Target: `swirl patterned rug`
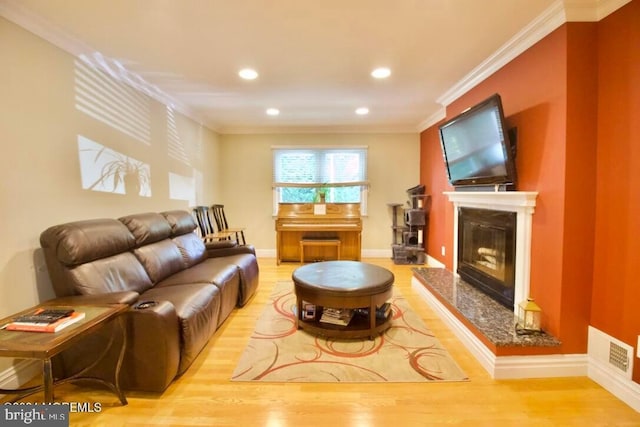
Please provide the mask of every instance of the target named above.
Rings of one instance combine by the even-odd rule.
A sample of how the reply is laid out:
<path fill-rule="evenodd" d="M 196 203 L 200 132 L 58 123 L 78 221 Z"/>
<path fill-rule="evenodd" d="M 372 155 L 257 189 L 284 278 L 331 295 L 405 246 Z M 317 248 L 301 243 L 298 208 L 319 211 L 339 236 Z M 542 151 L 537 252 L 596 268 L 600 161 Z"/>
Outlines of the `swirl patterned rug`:
<path fill-rule="evenodd" d="M 275 286 L 267 306 L 257 322 L 255 329 L 232 377 L 232 381 L 299 382 L 410 382 L 465 381 L 467 377 L 396 289 L 391 302 L 393 310 L 392 327 L 374 340 L 339 340 L 317 337 L 296 328 L 295 299 L 292 282 L 279 282 Z"/>

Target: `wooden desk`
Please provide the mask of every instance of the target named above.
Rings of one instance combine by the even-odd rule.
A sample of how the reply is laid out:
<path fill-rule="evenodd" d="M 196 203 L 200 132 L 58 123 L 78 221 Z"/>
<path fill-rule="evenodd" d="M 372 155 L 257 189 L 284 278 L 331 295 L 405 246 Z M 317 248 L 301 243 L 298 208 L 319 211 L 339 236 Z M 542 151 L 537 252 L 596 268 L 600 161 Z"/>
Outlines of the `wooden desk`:
<path fill-rule="evenodd" d="M 42 363 L 43 384 L 19 389 L 0 389 L 0 394 L 18 394 L 14 401 L 44 389 L 44 403 L 52 403 L 54 399 L 53 385 L 79 380 L 98 382 L 112 390 L 119 398 L 123 405 L 127 404 L 126 398 L 119 386 L 119 372 L 124 356 L 126 345 L 126 331 L 124 323 L 124 317 L 119 315 L 129 309 L 129 305 L 123 304 L 72 306 L 77 311 L 85 313 L 85 318 L 56 333 L 26 332 L 0 330 L 0 357 L 11 357 L 25 359 L 39 359 Z M 123 339 L 118 360 L 113 372 L 114 376 L 112 383 L 98 378 L 83 376 L 99 363 L 114 343 L 115 337 L 111 334 L 111 339 L 104 350 L 96 355 L 95 362 L 71 377 L 59 380 L 54 384 L 51 361 L 54 356 L 71 347 L 112 320 L 118 320 L 123 335 Z M 5 325 L 17 316 L 31 313 L 39 307 L 51 307 L 44 304 L 13 315 L 0 321 L 0 325 Z"/>
<path fill-rule="evenodd" d="M 275 222 L 277 262 L 301 262 L 301 241 L 306 239 L 325 240 L 340 240 L 340 259 L 357 261 L 361 260 L 361 240 L 362 222 L 360 214 L 360 205 L 356 203 L 330 203 L 324 204 L 302 203 L 280 203 L 278 211 L 278 216 Z M 321 246 L 310 247 L 305 255 L 309 259 L 319 260 L 335 259 L 335 251 L 333 247 L 319 245 Z"/>

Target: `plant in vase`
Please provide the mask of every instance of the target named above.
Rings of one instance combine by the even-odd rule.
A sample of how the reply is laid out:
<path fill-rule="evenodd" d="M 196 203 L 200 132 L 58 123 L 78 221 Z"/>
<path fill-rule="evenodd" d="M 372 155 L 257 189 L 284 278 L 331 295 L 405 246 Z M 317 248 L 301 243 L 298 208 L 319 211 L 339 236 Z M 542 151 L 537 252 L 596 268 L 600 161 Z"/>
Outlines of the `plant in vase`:
<path fill-rule="evenodd" d="M 317 203 L 322 203 L 322 204 L 326 202 L 326 197 L 328 190 L 328 188 L 324 185 L 320 187 L 319 186 L 316 190 L 316 194 L 315 201 Z"/>

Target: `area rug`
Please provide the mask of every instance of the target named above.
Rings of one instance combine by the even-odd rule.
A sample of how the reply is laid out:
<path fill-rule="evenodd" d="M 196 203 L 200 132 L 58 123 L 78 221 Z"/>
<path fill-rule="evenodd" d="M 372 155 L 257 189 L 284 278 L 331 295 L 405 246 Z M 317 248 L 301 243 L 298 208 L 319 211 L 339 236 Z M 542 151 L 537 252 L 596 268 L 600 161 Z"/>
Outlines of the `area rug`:
<path fill-rule="evenodd" d="M 415 382 L 464 381 L 469 379 L 395 288 L 391 302 L 393 311 L 391 327 L 384 333 L 374 339 L 343 340 L 318 337 L 297 328 L 295 315 L 296 305 L 292 282 L 278 282 L 275 286 L 267 306 L 257 321 L 255 329 L 232 377 L 232 381 L 299 382 Z"/>

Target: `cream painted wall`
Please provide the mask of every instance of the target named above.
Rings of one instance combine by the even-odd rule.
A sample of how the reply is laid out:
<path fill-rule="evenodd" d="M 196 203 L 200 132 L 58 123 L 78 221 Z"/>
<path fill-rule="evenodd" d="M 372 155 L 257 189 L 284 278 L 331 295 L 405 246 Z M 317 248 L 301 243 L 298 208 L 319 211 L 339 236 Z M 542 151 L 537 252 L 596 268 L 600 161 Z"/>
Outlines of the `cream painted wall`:
<path fill-rule="evenodd" d="M 113 125 L 94 118 L 77 108 L 76 74 L 79 68 L 75 57 L 14 24 L 0 17 L 0 142 L 2 150 L 0 173 L 1 244 L 0 249 L 0 318 L 54 297 L 39 246 L 39 234 L 49 226 L 69 221 L 103 217 L 117 217 L 134 213 L 175 209 L 188 209 L 194 204 L 224 203 L 231 225 L 244 225 L 249 242 L 262 254 L 275 256 L 275 237 L 271 187 L 271 145 L 365 145 L 369 147 L 369 170 L 371 186 L 369 201 L 369 216 L 364 218 L 363 249 L 371 255 L 388 252 L 391 236 L 388 202 L 404 202 L 406 189 L 417 184 L 419 179 L 419 134 L 380 135 L 360 134 L 328 135 L 218 135 L 182 114 L 168 114 L 167 107 L 141 94 L 137 95 L 148 108 L 149 137 L 145 143 L 126 134 Z M 151 197 L 84 190 L 80 166 L 79 141 L 82 137 L 148 164 L 151 172 Z M 184 199 L 171 199 L 169 173 L 192 178 L 192 195 Z M 183 157 L 182 161 L 170 155 L 169 140 L 175 141 Z M 0 360 L 0 375 L 11 368 L 12 360 Z M 104 86 L 118 84 L 113 79 L 104 75 Z"/>
<path fill-rule="evenodd" d="M 362 247 L 364 256 L 391 256 L 391 212 L 386 203 L 396 202 L 405 203 L 407 189 L 419 184 L 420 142 L 417 134 L 298 134 L 220 135 L 223 184 L 221 190 L 221 199 L 214 202 L 224 204 L 230 226 L 245 226 L 248 242 L 254 245 L 261 256 L 275 256 L 275 219 L 272 215 L 272 162 L 271 147 L 281 145 L 344 145 L 368 147 L 368 172 L 371 185 L 369 193 L 368 214 L 363 220 Z"/>
<path fill-rule="evenodd" d="M 2 152 L 0 172 L 1 219 L 0 272 L 0 318 L 54 296 L 39 249 L 39 233 L 48 227 L 62 222 L 100 217 L 115 217 L 142 212 L 189 208 L 192 204 L 219 198 L 219 142 L 216 134 L 180 114 L 174 114 L 175 126 L 170 126 L 166 107 L 141 94 L 142 103 L 147 103 L 150 134 L 148 143 L 144 143 L 76 109 L 75 57 L 0 17 L 0 137 Z M 86 190 L 82 188 L 78 142 L 79 135 L 144 162 L 150 166 L 152 198 Z M 172 199 L 169 195 L 169 172 L 191 178 L 191 201 Z M 184 157 L 182 162 L 168 155 L 169 127 L 176 129 L 173 139 Z"/>

